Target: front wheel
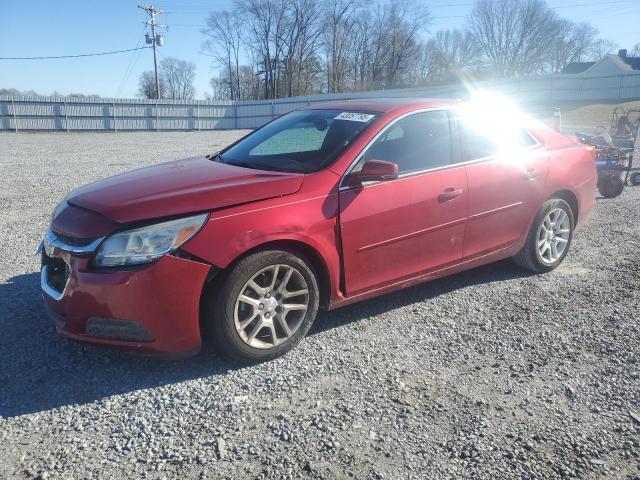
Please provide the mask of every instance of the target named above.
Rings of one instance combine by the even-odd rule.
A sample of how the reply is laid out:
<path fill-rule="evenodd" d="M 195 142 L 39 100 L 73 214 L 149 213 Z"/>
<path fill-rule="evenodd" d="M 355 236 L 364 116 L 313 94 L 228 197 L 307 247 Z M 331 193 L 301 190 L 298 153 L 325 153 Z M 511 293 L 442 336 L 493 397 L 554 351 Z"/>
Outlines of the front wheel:
<path fill-rule="evenodd" d="M 208 304 L 203 324 L 205 336 L 222 352 L 234 358 L 245 361 L 264 361 L 283 355 L 299 343 L 311 327 L 318 311 L 319 299 L 318 283 L 314 272 L 304 259 L 288 251 L 264 251 L 247 256 L 232 267 L 217 292 L 209 292 L 207 300 Z"/>
<path fill-rule="evenodd" d="M 569 204 L 561 199 L 554 198 L 545 202 L 539 211 L 532 225 L 523 248 L 514 258 L 515 263 L 522 267 L 537 272 L 548 272 L 558 267 L 567 254 L 573 237 L 574 225 L 574 214 Z"/>

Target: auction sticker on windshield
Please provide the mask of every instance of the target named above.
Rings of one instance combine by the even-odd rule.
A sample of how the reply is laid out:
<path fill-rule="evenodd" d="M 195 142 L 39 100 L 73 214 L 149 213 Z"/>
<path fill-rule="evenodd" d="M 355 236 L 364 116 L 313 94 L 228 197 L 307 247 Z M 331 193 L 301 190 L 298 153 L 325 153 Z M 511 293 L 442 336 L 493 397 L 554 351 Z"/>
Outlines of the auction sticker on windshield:
<path fill-rule="evenodd" d="M 372 114 L 359 113 L 355 112 L 342 112 L 333 119 L 338 120 L 344 120 L 360 122 L 367 122 L 376 116 Z"/>

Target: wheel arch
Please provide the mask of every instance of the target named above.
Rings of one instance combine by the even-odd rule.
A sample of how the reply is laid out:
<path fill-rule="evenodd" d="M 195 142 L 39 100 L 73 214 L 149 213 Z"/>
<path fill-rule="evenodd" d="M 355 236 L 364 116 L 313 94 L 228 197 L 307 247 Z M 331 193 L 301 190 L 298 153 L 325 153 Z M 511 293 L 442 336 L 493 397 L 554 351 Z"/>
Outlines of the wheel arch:
<path fill-rule="evenodd" d="M 308 262 L 316 274 L 320 295 L 320 307 L 326 309 L 330 303 L 332 283 L 327 262 L 318 250 L 304 241 L 292 239 L 278 239 L 263 242 L 253 246 L 236 257 L 225 267 L 217 272 L 206 283 L 203 289 L 203 293 L 209 289 L 214 288 L 217 283 L 224 281 L 227 272 L 242 259 L 257 252 L 269 250 L 281 250 L 289 252 L 302 258 Z"/>
<path fill-rule="evenodd" d="M 561 199 L 567 202 L 571 208 L 573 214 L 574 226 L 577 225 L 579 217 L 579 202 L 576 194 L 570 190 L 566 189 L 562 189 L 557 191 L 550 195 L 548 199 L 557 198 Z"/>

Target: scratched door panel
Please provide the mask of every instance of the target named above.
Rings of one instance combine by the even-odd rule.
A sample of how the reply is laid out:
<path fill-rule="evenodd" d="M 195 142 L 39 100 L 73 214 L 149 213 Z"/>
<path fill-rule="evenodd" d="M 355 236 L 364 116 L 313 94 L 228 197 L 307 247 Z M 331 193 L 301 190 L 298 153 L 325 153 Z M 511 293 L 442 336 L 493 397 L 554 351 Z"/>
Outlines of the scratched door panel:
<path fill-rule="evenodd" d="M 347 294 L 350 295 L 399 281 L 461 259 L 466 218 L 467 198 L 466 173 L 464 167 L 450 167 L 443 169 L 345 190 L 340 192 L 340 220 Z M 457 194 L 449 198 L 443 198 L 443 193 L 455 190 Z"/>

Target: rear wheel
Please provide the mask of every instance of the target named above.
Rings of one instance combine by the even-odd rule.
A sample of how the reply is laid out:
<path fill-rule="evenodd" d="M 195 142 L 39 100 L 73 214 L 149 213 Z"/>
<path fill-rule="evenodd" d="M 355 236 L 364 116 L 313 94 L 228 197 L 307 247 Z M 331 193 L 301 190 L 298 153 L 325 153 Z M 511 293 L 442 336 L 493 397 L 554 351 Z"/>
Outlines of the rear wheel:
<path fill-rule="evenodd" d="M 640 185 L 640 172 L 636 172 L 630 175 L 630 182 L 633 186 L 637 186 Z"/>
<path fill-rule="evenodd" d="M 624 182 L 620 175 L 608 175 L 601 178 L 598 184 L 598 189 L 601 195 L 606 198 L 615 198 L 621 194 L 624 188 Z"/>
<path fill-rule="evenodd" d="M 290 252 L 282 251 L 266 251 L 253 254 L 239 261 L 229 272 L 217 293 L 209 295 L 207 312 L 204 321 L 204 333 L 220 351 L 234 358 L 246 361 L 265 361 L 282 355 L 297 345 L 307 333 L 316 317 L 319 303 L 319 290 L 315 274 L 304 259 Z"/>
<path fill-rule="evenodd" d="M 524 268 L 537 272 L 548 272 L 558 267 L 567 254 L 572 240 L 574 228 L 574 215 L 570 206 L 567 202 L 561 199 L 550 199 L 543 204 L 536 217 L 528 234 L 526 242 L 522 250 L 514 257 L 514 261 Z"/>

